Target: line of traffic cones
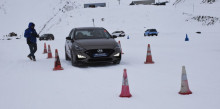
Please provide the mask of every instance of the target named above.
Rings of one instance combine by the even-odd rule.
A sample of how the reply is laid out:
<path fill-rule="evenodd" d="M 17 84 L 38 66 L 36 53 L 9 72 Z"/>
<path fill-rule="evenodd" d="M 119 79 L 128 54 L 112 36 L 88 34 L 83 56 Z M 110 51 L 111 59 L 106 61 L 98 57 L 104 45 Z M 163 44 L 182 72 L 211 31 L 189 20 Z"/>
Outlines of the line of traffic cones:
<path fill-rule="evenodd" d="M 181 88 L 179 92 L 179 94 L 183 95 L 187 95 L 192 94 L 191 90 L 189 88 L 187 77 L 186 73 L 185 66 L 182 66 L 182 77 Z M 129 89 L 128 78 L 127 74 L 127 70 L 125 69 L 124 68 L 123 79 L 122 84 L 122 88 L 121 92 L 120 97 L 128 97 L 128 98 L 132 96 Z"/>
<path fill-rule="evenodd" d="M 58 51 L 59 50 L 55 49 L 55 61 L 53 70 L 55 71 L 58 70 L 63 70 L 63 66 L 62 68 L 60 60 L 59 58 Z M 44 55 L 46 52 L 48 55 L 47 59 L 52 58 L 53 58 L 52 55 L 51 49 L 49 44 L 48 46 L 48 50 L 47 52 L 46 43 L 44 43 L 44 53 L 43 51 Z"/>

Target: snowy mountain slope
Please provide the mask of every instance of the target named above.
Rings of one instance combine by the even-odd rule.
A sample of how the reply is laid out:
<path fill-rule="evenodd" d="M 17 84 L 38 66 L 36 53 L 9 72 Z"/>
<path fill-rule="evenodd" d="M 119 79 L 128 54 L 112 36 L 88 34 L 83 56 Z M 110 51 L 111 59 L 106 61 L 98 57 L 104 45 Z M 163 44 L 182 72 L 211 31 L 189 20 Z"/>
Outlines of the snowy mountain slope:
<path fill-rule="evenodd" d="M 32 21 L 36 23 L 36 28 L 38 32 L 44 26 L 46 22 L 53 18 L 48 24 L 42 33 L 50 32 L 55 35 L 55 41 L 38 41 L 38 50 L 36 54 L 37 62 L 29 61 L 26 56 L 29 52 L 28 47 L 24 38 L 17 40 L 0 40 L 0 48 L 1 52 L 0 59 L 0 109 L 59 109 L 63 108 L 70 109 L 76 108 L 77 109 L 113 109 L 117 108 L 134 109 L 144 109 L 148 108 L 155 109 L 219 109 L 220 91 L 219 85 L 220 81 L 219 77 L 220 53 L 219 23 L 209 26 L 202 25 L 202 23 L 194 21 L 185 21 L 191 17 L 184 14 L 190 5 L 186 5 L 186 8 L 177 5 L 176 8 L 170 4 L 166 6 L 128 6 L 121 1 L 122 6 L 118 6 L 117 0 L 113 1 L 108 0 L 109 4 L 116 4 L 105 8 L 86 9 L 80 8 L 84 1 L 76 2 L 79 7 L 72 10 L 63 12 L 59 10 L 67 4 L 66 0 L 58 0 L 44 1 L 45 4 L 36 0 L 32 1 L 25 0 L 22 2 L 15 2 L 8 0 L 5 5 L 7 12 L 6 16 L 1 14 L 0 20 L 1 24 L 0 35 L 13 31 L 21 33 L 26 29 L 29 22 Z M 93 26 L 92 19 L 95 19 L 95 26 L 100 26 L 104 27 L 110 32 L 117 30 L 124 30 L 130 39 L 124 38 L 116 38 L 117 41 L 121 40 L 122 49 L 125 54 L 122 57 L 122 62 L 118 65 L 92 65 L 85 67 L 73 67 L 70 62 L 65 60 L 64 48 L 65 38 L 73 27 L 89 26 Z M 63 71 L 52 71 L 54 64 L 54 59 L 47 59 L 47 54 L 42 54 L 44 43 L 50 44 L 54 57 L 54 50 L 58 48 Z M 183 96 L 178 94 L 180 87 L 182 65 L 185 65 L 189 83 L 189 86 L 193 93 L 192 95 Z M 132 96 L 131 98 L 120 98 L 119 96 L 121 89 L 123 68 L 127 69 L 129 85 Z M 156 64 L 143 64 L 146 58 L 147 44 L 151 44 L 152 57 Z M 159 32 L 159 36 L 155 37 L 144 37 L 143 32 L 149 28 L 156 28 Z M 198 5 L 198 7 L 207 5 L 211 10 L 215 10 L 215 6 L 207 4 Z M 199 12 L 203 15 L 209 15 L 205 8 Z M 189 42 L 184 41 L 186 33 L 189 35 Z M 24 6 L 21 8 L 8 8 L 14 6 Z M 24 14 L 25 10 L 32 8 L 34 9 Z M 213 11 L 212 13 L 217 15 L 218 11 Z M 187 13 L 194 15 L 191 10 Z M 197 31 L 201 31 L 201 34 L 196 34 Z M 26 14 L 32 15 L 29 18 Z M 10 17 L 16 15 L 19 17 Z M 100 20 L 104 17 L 104 21 Z M 42 18 L 38 17 L 41 14 Z"/>
<path fill-rule="evenodd" d="M 95 19 L 95 15 L 95 14 L 87 16 L 87 10 L 93 13 L 97 10 L 105 10 L 107 13 L 100 13 L 103 18 L 107 15 L 112 15 L 118 17 L 114 17 L 108 16 L 111 18 L 105 20 L 109 21 L 112 17 L 114 19 L 113 21 L 123 22 L 124 17 L 120 18 L 120 16 L 124 16 L 130 20 L 125 23 L 129 23 L 133 22 L 134 23 L 137 21 L 142 22 L 146 22 L 151 19 L 143 20 L 138 17 L 140 16 L 144 17 L 147 16 L 151 16 L 152 14 L 148 12 L 157 13 L 162 9 L 166 9 L 167 7 L 171 7 L 166 11 L 170 11 L 170 14 L 175 13 L 179 10 L 179 13 L 187 13 L 193 16 L 189 16 L 185 15 L 184 19 L 177 19 L 183 21 L 191 19 L 198 16 L 209 16 L 219 18 L 219 13 L 214 10 L 218 9 L 219 1 L 211 5 L 201 4 L 201 1 L 186 1 L 180 4 L 173 6 L 171 4 L 173 1 L 165 7 L 162 6 L 157 9 L 154 5 L 149 7 L 155 7 L 156 10 L 152 11 L 148 11 L 149 8 L 145 6 L 136 6 L 128 7 L 129 1 L 121 1 L 121 5 L 119 5 L 117 0 L 113 1 L 108 1 L 110 0 L 102 1 L 107 3 L 107 8 L 95 9 L 83 9 L 83 4 L 93 2 L 93 3 L 98 2 L 102 2 L 97 0 L 92 1 L 88 1 L 84 0 L 80 1 L 63 0 L 49 1 L 43 3 L 36 1 L 31 1 L 27 0 L 23 2 L 16 3 L 15 1 L 9 1 L 5 2 L 5 7 L 8 11 L 7 15 L 0 14 L 2 20 L 0 20 L 1 25 L 0 27 L 2 31 L 0 35 L 5 35 L 15 30 L 16 29 L 18 34 L 22 34 L 24 29 L 27 27 L 27 22 L 33 21 L 37 24 L 36 28 L 39 32 L 44 27 L 46 28 L 41 32 L 46 33 L 52 31 L 53 27 L 58 27 L 61 22 L 65 25 L 77 25 L 78 21 L 77 22 L 78 16 L 83 16 L 88 18 L 82 18 L 92 26 L 91 20 L 94 19 L 96 20 L 97 23 L 100 22 L 100 18 Z M 135 12 L 135 16 L 137 16 L 137 18 L 132 19 L 131 16 L 136 7 L 142 7 L 141 9 Z M 8 26 L 4 26 L 5 25 L 13 24 L 13 27 Z M 38 12 L 40 6 L 43 11 Z M 153 21 L 155 17 L 162 17 L 160 16 L 151 17 Z M 77 23 L 71 24 L 74 20 Z M 21 5 L 25 5 L 24 7 L 20 8 Z M 112 8 L 117 8 L 113 11 Z M 16 13 L 12 13 L 15 11 L 16 9 Z M 32 10 L 27 12 L 26 10 Z M 20 14 L 24 12 L 26 14 Z M 109 24 L 105 22 L 101 22 L 104 23 Z M 99 26 L 104 26 L 103 24 Z M 127 10 L 129 11 L 124 11 Z M 154 24 L 156 23 L 151 23 Z"/>

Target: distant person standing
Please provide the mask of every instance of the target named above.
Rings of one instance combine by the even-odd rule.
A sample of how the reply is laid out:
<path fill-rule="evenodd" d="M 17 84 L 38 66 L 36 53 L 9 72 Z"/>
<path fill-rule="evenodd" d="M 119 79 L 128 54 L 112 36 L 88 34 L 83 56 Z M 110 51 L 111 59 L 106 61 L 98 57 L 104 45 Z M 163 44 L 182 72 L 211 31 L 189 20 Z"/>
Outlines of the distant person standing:
<path fill-rule="evenodd" d="M 34 28 L 35 26 L 35 24 L 31 22 L 30 22 L 28 27 L 25 31 L 24 36 L 27 40 L 27 43 L 29 47 L 30 51 L 30 53 L 27 57 L 31 60 L 36 61 L 35 55 L 34 55 L 37 50 L 37 39 L 35 39 L 39 37 L 39 36 Z"/>

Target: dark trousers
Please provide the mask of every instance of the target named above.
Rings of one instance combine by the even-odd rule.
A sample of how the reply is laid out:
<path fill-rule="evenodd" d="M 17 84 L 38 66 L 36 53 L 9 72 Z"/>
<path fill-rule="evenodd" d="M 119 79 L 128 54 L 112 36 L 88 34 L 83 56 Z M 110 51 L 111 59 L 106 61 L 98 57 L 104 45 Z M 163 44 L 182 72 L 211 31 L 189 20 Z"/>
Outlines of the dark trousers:
<path fill-rule="evenodd" d="M 27 44 L 29 45 L 30 53 L 28 56 L 30 56 L 35 59 L 35 55 L 34 55 L 37 50 L 37 44 L 35 43 L 30 43 L 32 44 Z"/>

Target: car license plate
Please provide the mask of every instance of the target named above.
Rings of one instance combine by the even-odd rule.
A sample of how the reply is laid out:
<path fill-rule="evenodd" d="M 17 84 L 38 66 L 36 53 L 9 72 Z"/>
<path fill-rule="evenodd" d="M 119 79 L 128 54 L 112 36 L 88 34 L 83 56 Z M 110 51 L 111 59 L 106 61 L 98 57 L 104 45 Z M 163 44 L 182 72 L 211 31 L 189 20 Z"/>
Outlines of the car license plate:
<path fill-rule="evenodd" d="M 97 53 L 92 56 L 94 57 L 103 57 L 107 56 L 107 53 Z"/>

